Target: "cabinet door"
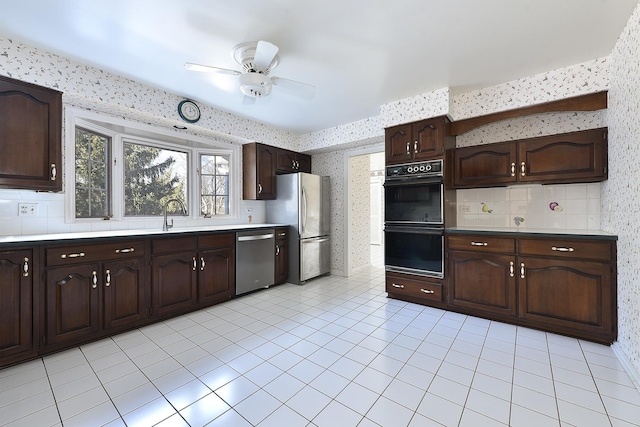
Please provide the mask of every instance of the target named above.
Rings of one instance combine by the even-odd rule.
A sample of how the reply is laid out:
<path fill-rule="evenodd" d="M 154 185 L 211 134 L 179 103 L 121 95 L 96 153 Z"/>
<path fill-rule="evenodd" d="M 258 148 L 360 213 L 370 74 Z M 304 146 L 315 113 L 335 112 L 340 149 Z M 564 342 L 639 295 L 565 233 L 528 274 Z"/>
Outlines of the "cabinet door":
<path fill-rule="evenodd" d="M 235 287 L 235 264 L 234 249 L 232 247 L 205 251 L 199 253 L 198 275 L 199 287 L 199 300 L 201 304 L 209 305 L 229 299 L 233 296 Z"/>
<path fill-rule="evenodd" d="M 104 285 L 103 289 L 104 329 L 112 329 L 133 325 L 142 321 L 146 318 L 146 303 L 147 271 L 144 259 L 133 259 L 128 260 L 108 262 L 103 265 L 103 279 Z"/>
<path fill-rule="evenodd" d="M 487 313 L 515 316 L 517 311 L 515 267 L 515 256 L 483 253 L 449 251 L 448 273 L 450 288 L 449 301 L 452 305 L 481 311 Z"/>
<path fill-rule="evenodd" d="M 285 238 L 276 238 L 275 257 L 275 271 L 274 284 L 281 284 L 286 282 L 288 278 L 289 262 L 289 246 L 288 239 L 285 231 Z M 277 236 L 279 236 L 281 232 L 276 231 Z"/>
<path fill-rule="evenodd" d="M 414 142 L 412 147 L 414 160 L 419 161 L 432 159 L 435 157 L 442 156 L 444 152 L 444 129 L 442 125 L 442 119 L 428 119 L 413 123 L 412 130 Z"/>
<path fill-rule="evenodd" d="M 82 264 L 49 269 L 46 273 L 45 306 L 45 344 L 49 346 L 59 344 L 77 342 L 90 338 L 92 334 L 97 333 L 100 327 L 99 320 L 99 286 L 102 286 L 98 264 Z"/>
<path fill-rule="evenodd" d="M 297 172 L 311 173 L 311 166 L 312 162 L 311 160 L 311 156 L 305 154 L 297 153 L 296 159 L 297 163 Z"/>
<path fill-rule="evenodd" d="M 60 191 L 62 187 L 61 142 L 62 110 L 61 92 L 3 77 L 0 77 L 0 138 L 3 148 L 0 158 L 0 188 L 20 188 L 38 190 Z"/>
<path fill-rule="evenodd" d="M 6 360 L 11 356 L 32 351 L 33 347 L 32 322 L 32 297 L 33 293 L 32 256 L 30 249 L 22 251 L 12 251 L 0 252 L 0 360 Z"/>
<path fill-rule="evenodd" d="M 276 150 L 275 148 L 259 144 L 257 150 L 257 199 L 261 200 L 276 199 Z"/>
<path fill-rule="evenodd" d="M 297 172 L 296 161 L 296 153 L 292 151 L 283 149 L 277 149 L 277 153 L 276 166 L 277 172 L 282 173 L 290 173 Z"/>
<path fill-rule="evenodd" d="M 488 187 L 512 184 L 516 182 L 517 167 L 516 156 L 517 152 L 515 143 L 505 143 L 491 144 L 469 147 L 457 148 L 454 153 L 454 187 L 459 188 Z"/>
<path fill-rule="evenodd" d="M 197 304 L 197 259 L 193 252 L 154 256 L 152 258 L 152 307 L 154 316 L 162 316 L 186 312 Z"/>
<path fill-rule="evenodd" d="M 413 143 L 412 136 L 412 123 L 405 124 L 396 126 L 385 129 L 385 161 L 387 165 L 396 164 L 400 164 L 410 162 L 412 158 Z"/>
<path fill-rule="evenodd" d="M 607 178 L 607 132 L 605 128 L 585 131 L 575 132 L 532 139 L 518 142 L 518 179 L 522 182 L 552 182 L 556 183 L 569 182 L 590 182 L 601 181 Z"/>
<path fill-rule="evenodd" d="M 614 293 L 611 286 L 611 269 L 610 264 L 572 260 L 529 257 L 519 257 L 517 271 L 519 278 L 519 313 L 520 317 L 536 323 L 550 330 L 575 334 L 585 337 L 590 333 L 598 335 L 597 339 L 613 334 L 612 311 Z"/>

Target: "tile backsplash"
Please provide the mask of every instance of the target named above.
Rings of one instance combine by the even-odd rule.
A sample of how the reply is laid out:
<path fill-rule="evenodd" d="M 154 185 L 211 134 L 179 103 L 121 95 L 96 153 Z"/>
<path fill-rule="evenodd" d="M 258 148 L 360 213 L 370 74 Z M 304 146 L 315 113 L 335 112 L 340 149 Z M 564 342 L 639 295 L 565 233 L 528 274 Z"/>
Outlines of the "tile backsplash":
<path fill-rule="evenodd" d="M 525 185 L 506 187 L 457 190 L 457 226 L 478 226 L 496 228 L 529 229 L 550 228 L 548 229 L 600 230 L 600 183 L 589 183 L 587 184 L 535 185 Z"/>

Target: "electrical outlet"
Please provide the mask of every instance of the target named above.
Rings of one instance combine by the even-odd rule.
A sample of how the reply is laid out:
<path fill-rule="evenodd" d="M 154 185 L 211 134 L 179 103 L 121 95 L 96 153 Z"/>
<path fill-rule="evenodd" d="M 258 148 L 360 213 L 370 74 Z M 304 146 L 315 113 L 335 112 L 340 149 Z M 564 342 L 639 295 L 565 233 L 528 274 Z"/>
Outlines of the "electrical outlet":
<path fill-rule="evenodd" d="M 19 215 L 20 217 L 29 216 L 36 216 L 37 214 L 37 208 L 38 204 L 36 203 L 19 203 Z"/>
<path fill-rule="evenodd" d="M 466 205 L 460 205 L 459 208 L 461 213 L 469 213 L 470 211 L 470 206 Z"/>

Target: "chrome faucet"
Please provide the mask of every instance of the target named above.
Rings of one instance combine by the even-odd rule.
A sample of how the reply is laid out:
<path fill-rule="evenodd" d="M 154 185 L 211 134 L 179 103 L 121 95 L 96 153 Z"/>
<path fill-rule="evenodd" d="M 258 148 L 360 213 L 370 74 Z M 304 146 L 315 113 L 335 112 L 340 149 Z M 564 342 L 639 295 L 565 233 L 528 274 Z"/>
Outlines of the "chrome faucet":
<path fill-rule="evenodd" d="M 171 224 L 168 223 L 167 216 L 168 205 L 172 202 L 176 202 L 180 205 L 184 215 L 187 215 L 187 210 L 184 204 L 181 200 L 173 198 L 168 200 L 167 200 L 164 207 L 164 212 L 163 231 L 169 231 L 167 230 L 173 227 L 173 219 L 171 219 Z"/>

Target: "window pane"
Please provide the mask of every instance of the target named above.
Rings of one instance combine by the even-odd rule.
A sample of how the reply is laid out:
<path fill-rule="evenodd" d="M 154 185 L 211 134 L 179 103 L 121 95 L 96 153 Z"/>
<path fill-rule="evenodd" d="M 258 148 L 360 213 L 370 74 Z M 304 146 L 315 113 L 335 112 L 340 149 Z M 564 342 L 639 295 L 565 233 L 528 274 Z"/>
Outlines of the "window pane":
<path fill-rule="evenodd" d="M 205 216 L 222 215 L 229 215 L 229 209 L 228 197 L 229 193 L 229 156 L 209 155 L 203 153 L 200 157 L 200 165 L 201 185 L 200 189 L 201 205 L 201 214 Z"/>
<path fill-rule="evenodd" d="M 75 138 L 75 180 L 76 218 L 93 218 L 110 216 L 109 175 L 109 163 L 108 158 L 109 154 L 110 138 L 92 131 L 76 127 Z"/>
<path fill-rule="evenodd" d="M 125 216 L 163 216 L 164 206 L 169 199 L 179 199 L 187 208 L 187 153 L 129 142 L 124 142 L 124 178 Z M 169 207 L 169 213 L 181 213 L 179 203 L 172 203 Z"/>

